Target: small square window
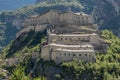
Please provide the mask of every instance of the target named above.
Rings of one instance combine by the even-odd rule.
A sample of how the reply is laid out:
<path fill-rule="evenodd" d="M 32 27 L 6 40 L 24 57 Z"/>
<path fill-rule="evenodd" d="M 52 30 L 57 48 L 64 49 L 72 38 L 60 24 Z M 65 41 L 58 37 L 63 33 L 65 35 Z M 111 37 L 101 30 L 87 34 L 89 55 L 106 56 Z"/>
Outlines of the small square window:
<path fill-rule="evenodd" d="M 87 56 L 87 54 L 84 55 Z"/>
<path fill-rule="evenodd" d="M 81 54 L 78 55 L 81 56 Z"/>
<path fill-rule="evenodd" d="M 66 53 L 63 54 L 66 55 Z"/>
<path fill-rule="evenodd" d="M 61 55 L 61 53 L 58 54 Z"/>
<path fill-rule="evenodd" d="M 70 57 L 70 52 L 69 55 Z"/>
<path fill-rule="evenodd" d="M 73 54 L 73 56 L 76 56 L 76 54 Z"/>

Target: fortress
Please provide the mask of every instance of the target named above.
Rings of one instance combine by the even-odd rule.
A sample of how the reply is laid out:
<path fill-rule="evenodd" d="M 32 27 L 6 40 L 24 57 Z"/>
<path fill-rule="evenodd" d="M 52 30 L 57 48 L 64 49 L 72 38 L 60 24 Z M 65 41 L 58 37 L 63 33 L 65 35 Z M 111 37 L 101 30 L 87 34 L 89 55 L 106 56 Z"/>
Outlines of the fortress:
<path fill-rule="evenodd" d="M 39 15 L 30 17 L 31 18 L 26 19 L 23 25 L 26 26 L 30 26 L 34 25 L 32 26 L 37 25 L 46 24 L 59 25 L 68 24 L 77 25 L 88 24 L 92 24 L 93 20 L 91 16 L 83 13 L 74 13 L 71 11 L 63 12 L 52 10 L 50 10 L 46 12 Z"/>
<path fill-rule="evenodd" d="M 60 33 L 71 33 L 82 32 L 86 30 L 86 29 L 90 29 L 86 31 L 91 32 L 95 32 L 98 28 L 94 23 L 93 25 L 93 20 L 91 16 L 83 13 L 73 13 L 72 11 L 62 12 L 54 10 L 49 10 L 49 11 L 42 13 L 43 14 L 33 16 L 25 20 L 23 24 L 23 29 L 18 33 L 17 34 L 17 38 L 21 33 L 30 31 L 31 29 L 37 31 L 42 31 L 48 27 L 48 25 L 50 25 L 51 24 L 55 29 L 57 31 Z M 83 26 L 85 27 L 82 27 Z"/>
<path fill-rule="evenodd" d="M 42 14 L 35 16 L 33 16 L 25 20 L 25 21 L 23 24 L 24 27 L 23 28 L 17 35 L 18 37 L 21 33 L 26 32 L 32 30 L 38 31 L 42 31 L 46 29 L 47 29 L 47 36 L 46 41 L 41 44 L 40 51 L 40 56 L 45 60 L 53 60 L 58 64 L 62 62 L 70 61 L 75 59 L 87 62 L 94 62 L 96 61 L 96 57 L 95 56 L 96 52 L 105 52 L 107 48 L 107 44 L 101 42 L 100 37 L 97 33 L 98 32 L 98 28 L 94 23 L 93 25 L 93 20 L 91 16 L 83 13 L 74 13 L 70 11 L 65 12 L 61 12 L 54 10 L 50 10 Z"/>

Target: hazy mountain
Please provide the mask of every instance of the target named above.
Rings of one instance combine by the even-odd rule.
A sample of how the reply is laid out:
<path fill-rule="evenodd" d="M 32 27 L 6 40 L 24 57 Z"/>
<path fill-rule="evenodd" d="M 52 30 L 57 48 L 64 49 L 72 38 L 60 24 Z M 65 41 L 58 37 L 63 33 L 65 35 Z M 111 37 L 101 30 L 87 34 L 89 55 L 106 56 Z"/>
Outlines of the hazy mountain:
<path fill-rule="evenodd" d="M 0 0 L 0 11 L 13 10 L 15 10 L 24 6 L 28 6 L 27 5 L 35 3 L 36 0 Z"/>

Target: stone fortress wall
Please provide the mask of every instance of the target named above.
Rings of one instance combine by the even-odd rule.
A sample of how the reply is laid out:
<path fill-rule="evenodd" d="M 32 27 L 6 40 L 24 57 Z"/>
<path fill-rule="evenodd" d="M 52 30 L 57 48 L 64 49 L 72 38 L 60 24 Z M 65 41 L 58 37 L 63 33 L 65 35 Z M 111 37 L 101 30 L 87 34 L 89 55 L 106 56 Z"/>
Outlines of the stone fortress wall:
<path fill-rule="evenodd" d="M 71 11 L 65 12 L 61 12 L 53 10 L 50 10 L 46 12 L 37 16 L 29 17 L 31 18 L 26 19 L 23 25 L 26 26 L 37 25 L 46 24 L 46 23 L 55 25 L 68 24 L 73 24 L 78 25 L 85 24 L 89 24 L 93 23 L 93 20 L 91 16 L 83 13 L 74 13 Z"/>
<path fill-rule="evenodd" d="M 48 24 L 55 26 L 55 27 L 58 32 L 65 33 L 65 32 L 70 33 L 78 31 L 78 33 L 83 25 L 87 25 L 91 30 L 92 32 L 94 31 L 95 33 L 97 26 L 94 24 L 93 26 L 93 20 L 91 16 L 83 13 L 73 13 L 72 11 L 62 12 L 54 10 L 50 10 L 42 14 L 33 16 L 25 20 L 23 24 L 23 29 L 17 33 L 16 37 L 18 37 L 21 33 L 31 31 L 29 30 L 34 30 L 41 31 L 46 28 L 50 26 Z M 93 28 L 95 29 L 92 29 Z"/>
<path fill-rule="evenodd" d="M 57 34 L 49 32 L 48 33 L 48 37 L 47 42 L 49 44 L 44 46 L 43 44 L 41 51 L 41 57 L 46 60 L 53 60 L 57 63 L 60 63 L 66 61 L 70 61 L 74 59 L 81 60 L 88 62 L 90 61 L 91 62 L 95 62 L 95 55 L 96 51 L 94 50 L 94 46 L 91 45 L 96 45 L 98 44 L 99 46 L 100 42 L 99 39 L 101 38 L 96 34 L 95 33 L 91 34 Z"/>
<path fill-rule="evenodd" d="M 93 21 L 91 16 L 83 13 L 74 13 L 70 11 L 66 12 L 61 12 L 53 10 L 50 10 L 46 12 L 37 16 L 31 17 L 30 18 L 25 20 L 23 29 L 18 33 L 18 37 L 20 34 L 20 33 L 27 32 L 31 30 L 39 31 L 43 31 L 43 30 L 47 29 L 47 35 L 46 42 L 42 43 L 40 49 L 41 52 L 40 53 L 41 58 L 42 58 L 45 60 L 53 60 L 58 64 L 62 62 L 70 61 L 75 59 L 80 60 L 87 62 L 95 62 L 96 60 L 95 55 L 97 50 L 98 51 L 105 51 L 106 49 L 107 48 L 103 48 L 107 45 L 105 43 L 105 45 L 101 43 L 99 35 L 95 33 L 98 31 L 97 26 L 93 24 Z M 100 47 L 104 47 L 102 48 L 104 49 L 100 49 Z M 89 30 L 86 30 L 87 29 Z"/>
<path fill-rule="evenodd" d="M 84 44 L 89 44 L 94 45 L 95 44 L 99 44 L 99 41 L 100 37 L 96 34 L 95 33 L 89 34 L 59 34 L 49 33 L 48 36 L 49 40 L 48 38 L 48 43 L 53 43 L 62 44 L 73 45 L 77 44 L 75 45 Z"/>
<path fill-rule="evenodd" d="M 88 61 L 93 62 L 95 62 L 95 51 L 93 46 L 89 44 L 85 43 L 86 44 L 77 44 L 73 42 L 72 41 L 70 45 L 69 40 L 67 40 L 64 44 L 64 42 L 65 41 L 61 41 L 59 42 L 63 42 L 62 45 L 61 43 L 53 42 L 49 42 L 48 45 L 44 46 L 42 46 L 41 55 L 42 58 L 46 60 L 53 60 L 57 63 L 60 63 L 66 61 L 70 61 L 74 59 L 81 60 L 85 60 L 83 61 L 90 62 Z M 53 41 L 55 39 L 54 37 Z"/>

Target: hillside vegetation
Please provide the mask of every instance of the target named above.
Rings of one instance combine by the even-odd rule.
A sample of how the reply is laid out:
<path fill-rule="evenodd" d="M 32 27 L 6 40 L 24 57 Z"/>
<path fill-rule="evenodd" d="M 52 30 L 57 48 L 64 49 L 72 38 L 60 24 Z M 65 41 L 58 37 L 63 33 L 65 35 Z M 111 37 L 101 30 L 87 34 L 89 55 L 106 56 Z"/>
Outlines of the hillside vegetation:
<path fill-rule="evenodd" d="M 101 36 L 104 40 L 106 40 L 112 43 L 111 44 L 108 49 L 106 53 L 105 54 L 101 53 L 97 53 L 96 56 L 96 63 L 83 63 L 85 62 L 75 60 L 70 62 L 64 62 L 61 64 L 57 65 L 52 61 L 45 61 L 40 58 L 35 62 L 37 64 L 34 73 L 35 77 L 45 76 L 48 80 L 49 78 L 47 77 L 48 75 L 46 71 L 47 71 L 51 72 L 52 75 L 50 76 L 54 77 L 51 79 L 59 80 L 63 80 L 61 79 L 68 80 L 87 80 L 110 80 L 114 79 L 118 80 L 120 77 L 120 44 L 120 39 L 114 35 L 113 34 L 113 33 L 107 30 L 103 30 Z M 16 68 L 11 76 L 15 78 L 16 77 L 15 75 L 16 71 L 21 71 L 25 73 L 24 75 L 24 77 L 26 73 L 28 75 L 29 71 L 35 66 L 31 65 L 34 63 L 32 59 L 28 56 L 20 63 L 19 67 L 20 67 L 21 65 L 22 69 L 20 68 L 18 69 L 17 65 Z M 27 52 L 30 54 L 32 54 L 33 49 L 35 49 L 37 44 L 41 45 L 40 44 L 40 42 L 39 40 L 43 40 L 40 38 L 37 39 L 39 42 L 37 43 L 31 44 L 33 45 L 32 48 L 28 46 L 32 43 L 28 44 L 28 43 L 35 40 L 35 39 L 32 38 L 30 39 L 27 38 L 26 40 L 23 36 L 23 42 L 25 41 L 28 39 L 28 40 L 26 45 L 22 46 L 22 48 L 17 48 L 15 44 L 14 47 L 16 47 L 15 52 L 17 49 L 17 53 L 13 53 L 16 54 L 21 54 L 19 57 Z M 55 73 L 52 73 L 53 72 L 54 72 L 54 69 L 58 71 Z M 15 49 L 11 47 L 10 47 L 9 49 Z M 37 47 L 37 50 L 39 50 L 39 47 Z M 22 76 L 24 74 L 18 74 Z M 11 57 L 13 56 L 12 54 Z M 44 38 L 43 36 L 42 38 Z M 6 52 L 5 50 L 4 52 Z M 8 55 L 7 53 L 6 55 Z M 24 67 L 24 71 L 23 69 Z M 14 45 L 14 42 L 13 43 Z"/>

